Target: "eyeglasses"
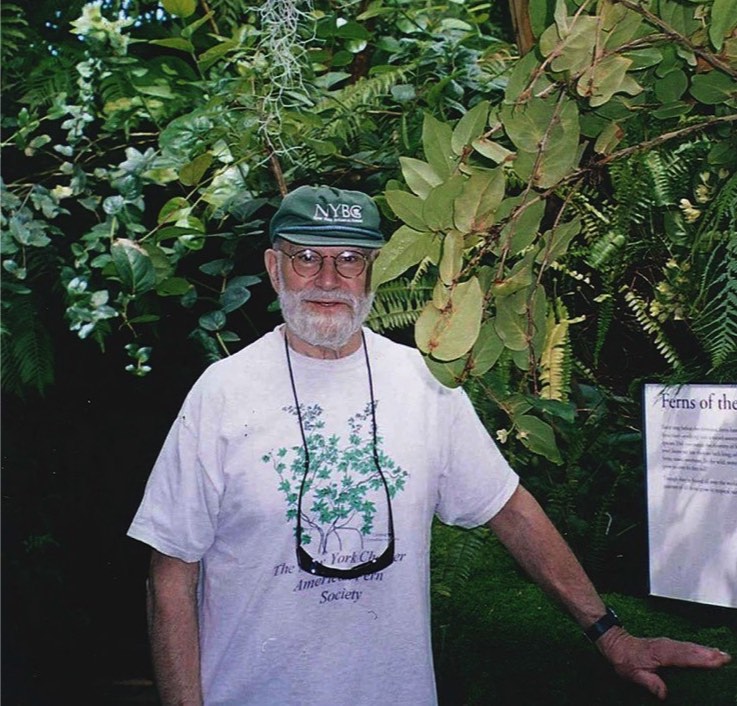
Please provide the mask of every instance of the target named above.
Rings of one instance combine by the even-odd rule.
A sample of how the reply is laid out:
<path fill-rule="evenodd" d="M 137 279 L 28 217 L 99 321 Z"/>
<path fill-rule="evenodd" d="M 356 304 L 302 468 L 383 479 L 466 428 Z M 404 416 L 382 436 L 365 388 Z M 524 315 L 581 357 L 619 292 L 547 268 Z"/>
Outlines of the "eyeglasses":
<path fill-rule="evenodd" d="M 311 249 L 303 249 L 293 253 L 280 250 L 291 261 L 294 271 L 299 275 L 307 278 L 316 276 L 321 270 L 326 258 L 333 259 L 337 271 L 340 276 L 349 279 L 358 277 L 365 271 L 369 258 L 359 251 L 347 250 L 335 256 L 321 254 Z"/>

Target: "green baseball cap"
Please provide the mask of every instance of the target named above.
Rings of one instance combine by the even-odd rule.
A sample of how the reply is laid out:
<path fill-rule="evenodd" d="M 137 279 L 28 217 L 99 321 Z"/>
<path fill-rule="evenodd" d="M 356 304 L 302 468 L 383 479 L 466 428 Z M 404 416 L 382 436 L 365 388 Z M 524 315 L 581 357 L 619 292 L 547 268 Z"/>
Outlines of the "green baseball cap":
<path fill-rule="evenodd" d="M 270 223 L 270 237 L 272 244 L 277 237 L 296 244 L 308 246 L 347 246 L 374 249 L 379 248 L 385 243 L 380 228 L 380 216 L 377 206 L 369 196 L 359 191 L 344 190 L 326 186 L 301 186 L 285 196 Z"/>

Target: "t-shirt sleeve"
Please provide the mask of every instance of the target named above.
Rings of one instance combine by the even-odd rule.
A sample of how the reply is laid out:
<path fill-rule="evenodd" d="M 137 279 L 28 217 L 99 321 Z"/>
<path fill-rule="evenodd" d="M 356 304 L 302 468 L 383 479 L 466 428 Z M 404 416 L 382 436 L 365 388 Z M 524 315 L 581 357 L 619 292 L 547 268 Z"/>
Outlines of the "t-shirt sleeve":
<path fill-rule="evenodd" d="M 217 461 L 218 443 L 217 414 L 209 414 L 203 408 L 205 404 L 200 387 L 195 384 L 170 430 L 148 480 L 141 504 L 128 531 L 128 536 L 148 544 L 162 553 L 189 562 L 199 561 L 213 542 L 222 493 L 222 481 L 217 470 L 219 466 Z"/>
<path fill-rule="evenodd" d="M 436 514 L 445 523 L 468 528 L 478 526 L 487 522 L 501 510 L 517 488 L 519 481 L 517 474 L 510 467 L 478 417 L 466 393 L 459 389 L 454 391 L 453 410 L 449 432 L 446 461 L 440 481 Z"/>

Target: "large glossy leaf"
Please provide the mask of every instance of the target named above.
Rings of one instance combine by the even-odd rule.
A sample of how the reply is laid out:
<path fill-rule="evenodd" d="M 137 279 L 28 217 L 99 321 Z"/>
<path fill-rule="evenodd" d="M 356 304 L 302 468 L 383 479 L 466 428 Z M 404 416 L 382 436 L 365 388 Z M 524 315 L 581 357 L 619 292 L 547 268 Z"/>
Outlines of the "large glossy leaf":
<path fill-rule="evenodd" d="M 588 97 L 591 107 L 598 107 L 608 102 L 616 92 L 624 92 L 634 96 L 643 89 L 627 72 L 631 64 L 631 60 L 619 55 L 610 55 L 592 65 L 581 74 L 576 86 L 578 94 L 583 97 Z"/>
<path fill-rule="evenodd" d="M 194 13 L 196 9 L 196 0 L 161 0 L 161 3 L 166 11 L 170 14 L 185 18 L 188 17 Z"/>
<path fill-rule="evenodd" d="M 543 246 L 537 256 L 536 261 L 539 263 L 545 262 L 550 263 L 559 259 L 567 250 L 571 241 L 581 230 L 581 219 L 577 217 L 568 222 L 560 224 L 553 230 L 546 231 L 543 237 Z"/>
<path fill-rule="evenodd" d="M 514 156 L 514 152 L 491 140 L 484 138 L 476 139 L 472 144 L 473 148 L 480 154 L 497 164 L 501 164 L 511 160 Z"/>
<path fill-rule="evenodd" d="M 454 175 L 438 186 L 433 189 L 423 203 L 422 216 L 423 221 L 430 230 L 437 231 L 445 231 L 453 227 L 453 208 L 455 199 L 461 193 L 466 179 L 460 175 Z"/>
<path fill-rule="evenodd" d="M 714 0 L 711 10 L 710 22 L 708 24 L 710 40 L 717 51 L 721 51 L 724 43 L 724 39 L 734 30 L 737 25 L 737 3 L 733 0 Z"/>
<path fill-rule="evenodd" d="M 400 157 L 399 161 L 402 169 L 402 174 L 409 188 L 418 196 L 423 199 L 427 198 L 431 190 L 443 182 L 443 180 L 429 163 L 414 158 L 406 157 Z"/>
<path fill-rule="evenodd" d="M 518 311 L 520 298 L 514 295 L 506 297 L 501 297 L 496 300 L 497 314 L 494 322 L 495 330 L 508 349 L 515 351 L 526 351 L 528 347 L 528 323 L 526 313 Z M 526 296 L 526 290 L 520 293 Z M 522 298 L 523 307 L 526 299 Z"/>
<path fill-rule="evenodd" d="M 458 231 L 453 230 L 448 233 L 443 240 L 442 253 L 441 259 L 439 265 L 439 271 L 442 282 L 450 287 L 461 272 L 463 261 L 463 254 L 464 238 L 463 234 Z"/>
<path fill-rule="evenodd" d="M 505 275 L 503 279 L 494 283 L 490 289 L 495 297 L 508 297 L 513 294 L 530 286 L 533 279 L 533 272 L 532 268 L 535 252 L 531 252 L 513 266 L 509 274 Z"/>
<path fill-rule="evenodd" d="M 509 105 L 503 106 L 500 115 L 505 129 L 510 138 L 519 149 L 520 153 L 514 163 L 515 171 L 524 179 L 532 179 L 535 184 L 543 188 L 548 188 L 556 184 L 572 170 L 578 162 L 579 154 L 578 145 L 580 134 L 577 106 L 575 102 L 566 98 L 561 98 L 560 105 L 556 96 L 551 96 L 544 98 L 534 98 L 522 105 L 514 107 Z M 543 152 L 538 164 L 537 157 L 538 151 Z M 537 169 L 533 175 L 533 169 L 537 162 Z"/>
<path fill-rule="evenodd" d="M 477 340 L 472 349 L 469 360 L 469 366 L 470 374 L 474 376 L 482 376 L 495 365 L 504 348 L 504 343 L 496 331 L 494 319 L 490 319 L 485 322 L 481 326 Z"/>
<path fill-rule="evenodd" d="M 562 463 L 562 458 L 556 444 L 554 434 L 551 425 L 531 415 L 521 415 L 514 418 L 514 422 L 517 430 L 518 437 L 523 444 L 533 452 L 544 456 L 554 463 L 558 464 Z"/>
<path fill-rule="evenodd" d="M 466 355 L 460 358 L 452 361 L 440 361 L 433 359 L 431 356 L 425 355 L 423 357 L 427 366 L 437 380 L 446 386 L 452 388 L 457 387 L 462 383 L 463 375 L 466 365 L 467 359 Z"/>
<path fill-rule="evenodd" d="M 431 302 L 424 308 L 415 325 L 415 340 L 420 350 L 441 361 L 450 361 L 461 357 L 471 349 L 477 339 L 480 327 L 483 303 L 483 296 L 477 279 L 473 278 L 455 286 L 452 292 L 449 304 L 441 312 Z"/>
<path fill-rule="evenodd" d="M 439 176 L 445 179 L 450 175 L 455 166 L 457 160 L 452 151 L 451 143 L 452 139 L 452 128 L 446 123 L 440 121 L 428 113 L 423 120 L 422 141 L 425 157 Z"/>
<path fill-rule="evenodd" d="M 437 262 L 440 250 L 440 237 L 431 233 L 414 230 L 406 226 L 401 226 L 392 236 L 388 242 L 382 249 L 372 268 L 372 288 L 375 289 L 383 283 L 394 279 L 429 255 Z"/>
<path fill-rule="evenodd" d="M 213 157 L 211 153 L 207 152 L 200 155 L 186 165 L 181 168 L 179 172 L 179 178 L 182 183 L 187 186 L 193 186 L 198 184 L 212 163 Z"/>
<path fill-rule="evenodd" d="M 716 105 L 730 100 L 734 101 L 737 97 L 737 81 L 726 74 L 715 70 L 704 74 L 698 74 L 693 77 L 690 92 L 692 96 L 701 102 L 711 105 Z"/>
<path fill-rule="evenodd" d="M 494 213 L 503 199 L 505 187 L 505 178 L 502 169 L 497 169 L 492 171 L 472 175 L 463 185 L 463 190 L 454 203 L 454 214 L 455 228 L 464 233 L 485 232 L 495 221 Z"/>
<path fill-rule="evenodd" d="M 423 209 L 424 201 L 420 197 L 401 190 L 387 190 L 385 193 L 386 200 L 393 212 L 405 223 L 411 228 L 417 231 L 425 231 L 429 229 L 423 217 Z"/>
<path fill-rule="evenodd" d="M 599 12 L 603 34 L 599 41 L 607 50 L 612 51 L 631 41 L 637 35 L 643 20 L 642 15 L 618 3 L 606 0 L 599 4 Z"/>
<path fill-rule="evenodd" d="M 489 102 L 484 100 L 480 102 L 465 113 L 456 125 L 452 132 L 451 147 L 454 153 L 459 156 L 462 156 L 464 152 L 472 142 L 482 136 L 487 125 L 487 121 L 489 110 Z"/>
<path fill-rule="evenodd" d="M 257 277 L 243 276 L 233 278 L 229 281 L 225 289 L 221 294 L 219 300 L 222 309 L 226 314 L 236 310 L 242 306 L 250 299 L 251 295 L 249 287 L 256 284 L 261 280 Z"/>
<path fill-rule="evenodd" d="M 501 229 L 499 244 L 495 251 L 498 255 L 506 248 L 510 255 L 516 255 L 533 243 L 538 236 L 539 227 L 545 208 L 544 201 L 535 198 L 534 194 L 527 194 L 504 199 L 497 211 L 497 219 L 501 220 L 508 217 L 516 211 L 516 215 Z"/>
<path fill-rule="evenodd" d="M 116 239 L 111 246 L 111 256 L 117 274 L 125 291 L 134 295 L 140 294 L 155 288 L 157 279 L 156 272 L 153 262 L 148 254 L 139 244 L 127 239 Z"/>
<path fill-rule="evenodd" d="M 556 25 L 550 26 L 540 37 L 540 49 L 545 57 L 557 52 L 551 62 L 551 68 L 557 72 L 569 71 L 574 74 L 580 72 L 591 63 L 597 39 L 598 18 L 591 16 L 581 15 L 575 18 L 570 17 L 566 18 L 566 28 Z"/>

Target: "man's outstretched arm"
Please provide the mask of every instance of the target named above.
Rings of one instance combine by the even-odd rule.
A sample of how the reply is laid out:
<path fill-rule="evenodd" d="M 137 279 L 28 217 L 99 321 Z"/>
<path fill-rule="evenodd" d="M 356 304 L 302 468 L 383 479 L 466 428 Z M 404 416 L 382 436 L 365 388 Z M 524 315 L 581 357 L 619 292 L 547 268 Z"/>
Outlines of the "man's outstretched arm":
<path fill-rule="evenodd" d="M 499 513 L 487 524 L 524 569 L 545 591 L 566 608 L 583 629 L 588 628 L 605 614 L 606 607 L 571 550 L 532 495 L 520 486 Z M 730 662 L 730 656 L 716 649 L 665 638 L 643 639 L 634 637 L 616 625 L 595 642 L 600 651 L 610 662 L 619 675 L 644 687 L 661 699 L 666 698 L 667 688 L 655 670 L 665 666 L 715 668 Z"/>
<path fill-rule="evenodd" d="M 152 550 L 149 579 L 147 589 L 147 608 L 153 665 L 162 706 L 201 706 L 202 702 L 197 604 L 197 586 L 199 574 L 199 563 L 188 563 Z"/>

